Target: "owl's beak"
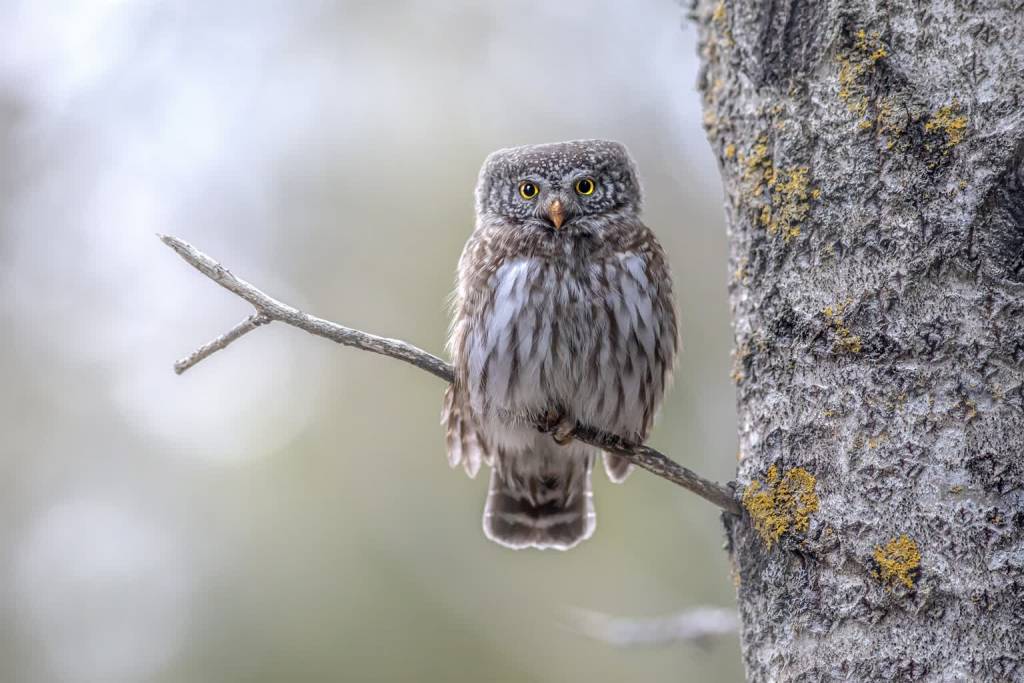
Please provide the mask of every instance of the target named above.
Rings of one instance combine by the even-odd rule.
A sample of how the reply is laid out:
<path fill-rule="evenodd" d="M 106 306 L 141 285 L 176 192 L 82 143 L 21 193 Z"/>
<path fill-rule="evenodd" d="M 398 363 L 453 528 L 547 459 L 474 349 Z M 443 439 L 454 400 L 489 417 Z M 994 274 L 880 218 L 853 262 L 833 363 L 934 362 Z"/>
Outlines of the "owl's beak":
<path fill-rule="evenodd" d="M 548 204 L 547 211 L 549 217 L 556 230 L 562 226 L 565 216 L 561 200 L 555 199 Z"/>

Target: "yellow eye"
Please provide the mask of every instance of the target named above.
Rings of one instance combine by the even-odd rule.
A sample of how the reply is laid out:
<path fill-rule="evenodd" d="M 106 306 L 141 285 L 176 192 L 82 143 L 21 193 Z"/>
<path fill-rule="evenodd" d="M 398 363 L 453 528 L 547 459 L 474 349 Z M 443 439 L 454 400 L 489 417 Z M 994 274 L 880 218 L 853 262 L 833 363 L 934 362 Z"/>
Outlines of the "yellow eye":
<path fill-rule="evenodd" d="M 523 199 L 530 200 L 536 197 L 539 193 L 538 187 L 533 183 L 529 181 L 522 181 L 519 186 L 519 192 Z"/>
<path fill-rule="evenodd" d="M 591 195 L 595 191 L 596 185 L 593 179 L 589 178 L 581 178 L 575 184 L 575 189 L 578 194 L 584 196 Z"/>

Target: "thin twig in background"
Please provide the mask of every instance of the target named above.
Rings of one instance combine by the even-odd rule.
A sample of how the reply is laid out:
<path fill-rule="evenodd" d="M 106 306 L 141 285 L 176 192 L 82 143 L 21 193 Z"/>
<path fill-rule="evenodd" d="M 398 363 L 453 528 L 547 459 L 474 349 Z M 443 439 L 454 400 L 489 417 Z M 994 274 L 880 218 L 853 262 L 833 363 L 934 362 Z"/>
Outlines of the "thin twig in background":
<path fill-rule="evenodd" d="M 402 360 L 450 383 L 454 377 L 453 368 L 443 360 L 406 342 L 374 335 L 310 315 L 271 297 L 244 280 L 235 276 L 220 264 L 191 245 L 173 236 L 159 235 L 160 239 L 187 262 L 216 283 L 252 305 L 256 311 L 232 329 L 201 347 L 175 364 L 175 371 L 180 374 L 260 326 L 273 321 L 278 321 L 340 344 Z M 732 489 L 702 477 L 649 446 L 629 444 L 593 426 L 579 425 L 573 435 L 575 439 L 621 456 L 637 466 L 687 489 L 731 514 L 740 514 L 741 509 Z"/>
<path fill-rule="evenodd" d="M 733 609 L 713 607 L 696 607 L 671 616 L 652 618 L 629 618 L 613 617 L 602 613 L 579 609 L 571 610 L 568 626 L 596 640 L 623 647 L 636 646 L 661 645 L 679 642 L 689 642 L 706 643 L 710 638 L 736 634 L 739 628 L 738 613 Z"/>

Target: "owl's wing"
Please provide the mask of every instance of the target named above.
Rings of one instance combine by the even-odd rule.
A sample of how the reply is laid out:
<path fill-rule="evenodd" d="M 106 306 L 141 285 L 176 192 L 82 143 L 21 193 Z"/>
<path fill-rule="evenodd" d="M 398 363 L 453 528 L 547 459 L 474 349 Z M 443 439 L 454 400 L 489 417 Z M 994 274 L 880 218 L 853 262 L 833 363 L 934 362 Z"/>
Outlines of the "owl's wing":
<path fill-rule="evenodd" d="M 641 382 L 639 399 L 626 413 L 635 417 L 635 423 L 627 425 L 630 439 L 643 443 L 649 434 L 656 414 L 671 380 L 679 345 L 678 327 L 671 278 L 664 252 L 651 231 L 640 223 L 635 236 L 635 248 L 623 253 L 628 257 L 620 261 L 620 281 L 629 285 L 623 285 L 622 300 L 626 305 L 618 309 L 617 327 L 625 335 L 624 346 L 637 362 L 642 362 L 646 370 Z M 604 453 L 605 471 L 612 482 L 621 483 L 633 469 L 628 460 L 610 453 Z"/>
<path fill-rule="evenodd" d="M 449 465 L 454 468 L 461 463 L 469 476 L 474 478 L 483 462 L 491 466 L 493 461 L 484 435 L 475 416 L 466 390 L 467 372 L 466 338 L 469 318 L 473 315 L 480 296 L 479 287 L 472 287 L 472 281 L 477 269 L 473 267 L 474 255 L 480 238 L 475 232 L 466 245 L 460 260 L 458 284 L 452 304 L 453 310 L 453 319 L 448 342 L 448 349 L 453 361 L 455 373 L 454 381 L 446 390 L 441 418 L 441 422 L 446 431 L 446 441 Z"/>
<path fill-rule="evenodd" d="M 457 388 L 456 384 L 452 384 L 446 389 L 441 419 L 446 431 L 446 441 L 449 465 L 455 469 L 461 462 L 467 474 L 472 478 L 477 474 L 482 463 L 492 464 L 492 460 L 484 437 L 476 422 L 471 408 L 462 391 Z"/>

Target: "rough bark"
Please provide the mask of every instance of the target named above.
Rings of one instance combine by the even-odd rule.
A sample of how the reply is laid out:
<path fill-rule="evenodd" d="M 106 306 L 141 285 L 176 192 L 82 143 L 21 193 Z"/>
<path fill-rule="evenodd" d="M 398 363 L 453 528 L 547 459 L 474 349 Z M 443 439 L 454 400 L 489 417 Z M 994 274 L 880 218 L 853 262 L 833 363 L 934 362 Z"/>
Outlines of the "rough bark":
<path fill-rule="evenodd" d="M 1024 5 L 1019 0 L 910 2 L 855 0 L 845 3 L 803 0 L 698 0 L 691 10 L 700 32 L 705 126 L 721 166 L 730 243 L 730 299 L 734 322 L 741 459 L 738 475 L 749 517 L 726 519 L 742 620 L 742 643 L 748 681 L 941 680 L 1024 681 Z"/>

